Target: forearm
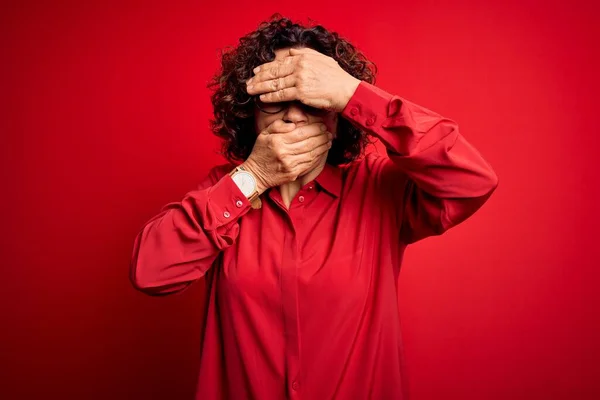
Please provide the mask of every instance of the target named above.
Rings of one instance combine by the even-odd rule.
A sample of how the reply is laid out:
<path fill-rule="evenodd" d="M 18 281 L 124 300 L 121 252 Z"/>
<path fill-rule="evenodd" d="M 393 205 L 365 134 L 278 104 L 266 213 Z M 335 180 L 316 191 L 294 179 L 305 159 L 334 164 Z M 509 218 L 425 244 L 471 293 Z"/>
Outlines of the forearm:
<path fill-rule="evenodd" d="M 395 182 L 405 182 L 401 186 L 390 189 L 397 191 L 398 202 L 403 208 L 399 214 L 403 220 L 403 229 L 411 232 L 406 235 L 410 241 L 432 234 L 439 234 L 469 217 L 487 200 L 498 184 L 498 179 L 494 171 L 475 148 L 461 135 L 455 122 L 425 108 L 363 82 L 343 111 L 343 116 L 382 141 L 386 148 L 390 161 L 384 172 L 389 176 L 382 178 L 391 185 Z"/>
<path fill-rule="evenodd" d="M 250 205 L 228 176 L 224 176 L 216 184 L 187 193 L 181 202 L 170 203 L 163 208 L 160 213 L 146 223 L 136 237 L 131 262 L 131 282 L 137 289 L 152 294 L 165 294 L 179 291 L 204 275 L 220 252 L 233 244 L 239 232 L 239 219 L 250 209 Z"/>

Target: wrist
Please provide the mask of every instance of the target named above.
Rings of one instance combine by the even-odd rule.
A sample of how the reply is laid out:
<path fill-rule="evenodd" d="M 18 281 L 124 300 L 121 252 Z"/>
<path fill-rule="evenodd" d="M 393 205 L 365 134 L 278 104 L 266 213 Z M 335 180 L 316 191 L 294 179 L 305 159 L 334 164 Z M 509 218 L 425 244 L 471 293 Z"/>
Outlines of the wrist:
<path fill-rule="evenodd" d="M 342 113 L 345 108 L 350 101 L 356 91 L 358 87 L 362 81 L 350 75 L 348 82 L 344 87 L 342 98 L 338 107 L 336 111 Z"/>
<path fill-rule="evenodd" d="M 256 167 L 251 161 L 247 160 L 239 166 L 248 172 L 254 177 L 256 184 L 256 189 L 260 195 L 269 188 L 263 181 L 260 173 L 257 167 Z"/>

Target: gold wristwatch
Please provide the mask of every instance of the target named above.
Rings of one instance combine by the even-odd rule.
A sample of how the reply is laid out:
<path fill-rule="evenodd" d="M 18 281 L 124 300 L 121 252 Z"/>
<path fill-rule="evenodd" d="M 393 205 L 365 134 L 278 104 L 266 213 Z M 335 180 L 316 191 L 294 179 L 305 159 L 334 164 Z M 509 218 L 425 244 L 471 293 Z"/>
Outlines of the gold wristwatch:
<path fill-rule="evenodd" d="M 240 190 L 249 201 L 253 209 L 257 209 L 261 208 L 262 203 L 257 188 L 257 183 L 256 179 L 250 172 L 246 170 L 241 166 L 237 166 L 234 170 L 230 172 L 230 175 L 235 184 L 237 185 Z"/>

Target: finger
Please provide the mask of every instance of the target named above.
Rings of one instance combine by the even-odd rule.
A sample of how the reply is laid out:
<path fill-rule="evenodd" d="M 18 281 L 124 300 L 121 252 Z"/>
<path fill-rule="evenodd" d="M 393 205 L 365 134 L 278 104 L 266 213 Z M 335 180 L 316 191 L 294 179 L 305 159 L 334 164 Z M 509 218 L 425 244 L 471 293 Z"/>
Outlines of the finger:
<path fill-rule="evenodd" d="M 257 83 L 253 81 L 252 85 L 247 86 L 247 90 L 248 94 L 253 95 L 257 94 L 273 92 L 287 88 L 295 87 L 296 81 L 296 75 L 288 75 L 286 77 L 263 81 Z"/>
<path fill-rule="evenodd" d="M 298 162 L 297 166 L 301 166 L 304 164 L 309 164 L 317 162 L 319 157 L 327 153 L 331 147 L 331 141 L 321 145 L 308 152 L 304 153 L 298 157 L 297 162 Z"/>
<path fill-rule="evenodd" d="M 298 91 L 296 87 L 286 87 L 286 88 L 279 90 L 266 93 L 260 95 L 260 100 L 266 103 L 275 102 L 289 101 L 298 100 Z"/>
<path fill-rule="evenodd" d="M 321 146 L 326 144 L 330 142 L 333 136 L 329 133 L 325 132 L 325 133 L 312 137 L 300 142 L 295 143 L 289 146 L 288 150 L 294 155 L 301 155 L 305 153 L 310 152 Z"/>
<path fill-rule="evenodd" d="M 253 73 L 257 74 L 261 71 L 269 69 L 275 67 L 276 65 L 283 64 L 292 64 L 296 62 L 295 57 L 287 55 L 289 56 L 269 62 L 260 65 L 253 69 Z"/>
<path fill-rule="evenodd" d="M 302 142 L 302 141 L 325 133 L 327 129 L 326 125 L 321 123 L 311 124 L 305 125 L 298 127 L 291 132 L 286 136 L 286 142 L 290 144 L 295 143 Z"/>
<path fill-rule="evenodd" d="M 296 68 L 296 65 L 292 63 L 285 64 L 280 62 L 275 64 L 271 67 L 266 68 L 261 68 L 261 71 L 247 81 L 248 86 L 249 84 L 256 85 L 257 83 L 279 78 L 287 76 L 293 74 Z"/>
<path fill-rule="evenodd" d="M 296 128 L 296 124 L 292 123 L 287 123 L 280 119 L 277 119 L 263 130 L 260 134 L 267 134 L 287 133 L 292 131 Z"/>

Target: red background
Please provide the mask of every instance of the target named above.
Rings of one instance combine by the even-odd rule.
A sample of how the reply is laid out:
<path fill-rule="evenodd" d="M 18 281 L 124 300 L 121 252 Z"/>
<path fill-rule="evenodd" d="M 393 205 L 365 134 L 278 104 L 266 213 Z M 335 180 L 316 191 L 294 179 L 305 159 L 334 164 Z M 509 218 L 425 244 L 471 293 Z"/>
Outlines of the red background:
<path fill-rule="evenodd" d="M 469 220 L 440 237 L 430 238 L 409 248 L 402 273 L 400 299 L 412 399 L 588 399 L 600 397 L 599 301 L 598 188 L 596 158 L 598 151 L 598 24 L 593 6 L 572 2 L 492 2 L 438 1 L 335 3 L 319 0 L 295 4 L 259 2 L 116 2 L 96 1 L 46 2 L 20 1 L 3 4 L 0 19 L 2 34 L 2 97 L 0 127 L 2 142 L 2 301 L 0 398 L 7 399 L 36 398 L 89 399 L 130 398 L 161 399 L 191 399 L 195 388 L 202 313 L 201 282 L 179 295 L 153 299 L 134 291 L 127 278 L 133 239 L 143 223 L 168 202 L 181 199 L 217 163 L 223 162 L 207 126 L 211 111 L 206 83 L 218 65 L 218 49 L 230 45 L 276 11 L 304 21 L 308 16 L 349 38 L 379 66 L 379 86 L 458 121 L 464 136 L 481 151 L 500 177 L 500 187 L 485 206 Z"/>

